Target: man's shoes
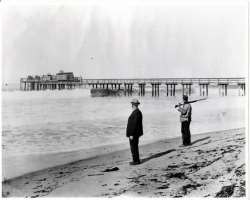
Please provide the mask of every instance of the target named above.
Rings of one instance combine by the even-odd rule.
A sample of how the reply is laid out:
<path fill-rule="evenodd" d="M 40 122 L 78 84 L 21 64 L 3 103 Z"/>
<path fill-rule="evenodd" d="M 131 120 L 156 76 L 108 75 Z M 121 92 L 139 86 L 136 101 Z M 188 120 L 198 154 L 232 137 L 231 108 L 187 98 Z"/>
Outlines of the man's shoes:
<path fill-rule="evenodd" d="M 136 162 L 131 162 L 128 164 L 133 165 L 138 165 L 142 162 L 138 161 Z"/>

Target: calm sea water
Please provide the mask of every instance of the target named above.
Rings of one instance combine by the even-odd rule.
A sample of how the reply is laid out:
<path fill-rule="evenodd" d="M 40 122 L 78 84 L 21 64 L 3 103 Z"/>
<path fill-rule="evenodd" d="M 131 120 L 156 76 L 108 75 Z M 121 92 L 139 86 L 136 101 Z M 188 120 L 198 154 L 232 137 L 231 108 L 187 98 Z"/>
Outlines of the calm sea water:
<path fill-rule="evenodd" d="M 3 155 L 7 156 L 46 153 L 61 152 L 94 147 L 110 144 L 114 144 L 127 142 L 125 135 L 127 119 L 131 112 L 131 108 L 130 101 L 132 97 L 105 97 L 91 98 L 89 89 L 77 89 L 73 90 L 53 91 L 34 91 L 30 92 L 16 91 L 2 91 L 2 141 Z M 192 134 L 225 129 L 244 127 L 245 104 L 246 98 L 238 95 L 238 89 L 231 89 L 228 97 L 218 97 L 218 88 L 209 89 L 210 95 L 207 100 L 193 104 L 193 120 L 191 124 L 191 130 Z M 145 97 L 139 97 L 135 95 L 141 102 L 140 108 L 143 113 L 144 135 L 140 141 L 144 143 L 162 138 L 167 138 L 180 136 L 180 130 L 179 113 L 174 109 L 174 105 L 181 100 L 181 94 L 177 93 L 176 97 L 167 97 L 162 91 L 160 97 L 151 97 L 149 92 Z M 197 94 L 198 89 L 197 87 L 190 99 L 200 98 Z"/>

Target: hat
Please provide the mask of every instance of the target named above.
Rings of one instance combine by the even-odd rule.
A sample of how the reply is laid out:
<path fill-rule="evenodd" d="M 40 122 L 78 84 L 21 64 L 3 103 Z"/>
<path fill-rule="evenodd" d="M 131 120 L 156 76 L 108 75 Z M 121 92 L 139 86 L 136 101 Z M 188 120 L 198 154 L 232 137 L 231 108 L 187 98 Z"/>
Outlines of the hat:
<path fill-rule="evenodd" d="M 132 99 L 131 102 L 132 104 L 136 104 L 139 105 L 141 103 L 137 100 L 139 99 Z"/>
<path fill-rule="evenodd" d="M 184 101 L 188 101 L 188 96 L 187 95 L 183 95 L 183 99 Z"/>

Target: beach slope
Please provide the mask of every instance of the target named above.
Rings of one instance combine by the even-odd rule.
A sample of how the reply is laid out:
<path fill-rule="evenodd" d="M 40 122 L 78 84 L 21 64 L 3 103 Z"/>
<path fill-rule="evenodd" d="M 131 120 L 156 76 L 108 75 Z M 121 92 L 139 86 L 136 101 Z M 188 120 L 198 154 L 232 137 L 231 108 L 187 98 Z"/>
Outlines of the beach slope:
<path fill-rule="evenodd" d="M 142 164 L 134 166 L 128 165 L 131 158 L 129 149 L 119 151 L 51 168 L 28 174 L 15 178 L 3 181 L 2 187 L 4 197 L 40 197 L 44 196 L 51 197 L 102 197 L 125 196 L 156 197 L 165 196 L 172 197 L 243 197 L 246 195 L 245 188 L 245 128 L 241 129 L 237 129 L 206 133 L 192 136 L 192 145 L 186 147 L 180 146 L 181 142 L 181 138 L 168 139 L 141 146 L 140 149 Z"/>

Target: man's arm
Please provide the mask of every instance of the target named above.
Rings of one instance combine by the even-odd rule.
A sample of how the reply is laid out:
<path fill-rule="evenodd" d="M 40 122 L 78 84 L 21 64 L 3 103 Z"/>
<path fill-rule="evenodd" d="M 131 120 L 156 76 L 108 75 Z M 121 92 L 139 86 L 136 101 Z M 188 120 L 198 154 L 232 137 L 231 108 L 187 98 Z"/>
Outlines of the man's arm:
<path fill-rule="evenodd" d="M 184 106 L 185 106 L 184 104 L 183 106 L 179 106 L 177 110 L 180 112 L 181 112 L 182 115 L 186 114 L 186 110 Z"/>

